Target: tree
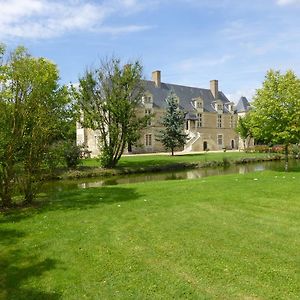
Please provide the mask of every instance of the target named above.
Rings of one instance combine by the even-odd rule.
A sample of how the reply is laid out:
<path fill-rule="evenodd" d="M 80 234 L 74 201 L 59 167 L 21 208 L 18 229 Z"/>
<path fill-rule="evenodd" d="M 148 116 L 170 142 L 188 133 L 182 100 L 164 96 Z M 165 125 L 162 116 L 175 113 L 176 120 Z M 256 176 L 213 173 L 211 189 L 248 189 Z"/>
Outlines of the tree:
<path fill-rule="evenodd" d="M 253 103 L 254 109 L 251 115 L 252 123 L 256 125 L 253 128 L 253 134 L 256 139 L 268 144 L 282 144 L 285 148 L 285 169 L 288 170 L 288 145 L 299 143 L 300 139 L 300 81 L 292 71 L 288 71 L 284 74 L 282 74 L 278 71 L 271 70 L 267 72 L 262 88 L 257 90 Z"/>
<path fill-rule="evenodd" d="M 11 55 L 6 63 L 2 65 L 0 81 L 0 104 L 1 110 L 0 149 L 0 195 L 3 205 L 7 206 L 12 204 L 12 194 L 17 184 L 27 203 L 31 203 L 35 197 L 40 181 L 41 177 L 45 170 L 45 161 L 49 147 L 58 140 L 63 138 L 63 129 L 65 126 L 69 100 L 68 94 L 66 88 L 58 86 L 58 82 L 59 78 L 57 68 L 53 63 L 43 58 L 35 58 L 29 55 L 25 48 L 19 46 Z"/>
<path fill-rule="evenodd" d="M 99 69 L 92 71 L 87 71 L 84 77 L 80 79 L 78 94 L 75 90 L 75 95 L 78 102 L 79 108 L 83 115 L 82 126 L 99 131 L 100 135 L 99 141 L 101 165 L 104 167 L 115 167 L 124 151 L 126 144 L 130 144 L 134 145 L 138 140 L 140 136 L 140 130 L 146 126 L 148 117 L 138 117 L 137 110 L 141 102 L 144 91 L 142 80 L 142 67 L 138 61 L 122 66 L 120 60 L 112 58 L 106 61 L 102 61 Z"/>
<path fill-rule="evenodd" d="M 236 131 L 239 135 L 241 138 L 243 142 L 243 147 L 245 151 L 248 147 L 249 149 L 249 144 L 251 140 L 252 137 L 253 139 L 252 129 L 251 116 L 250 114 L 252 113 L 249 113 L 243 117 L 239 117 L 236 129 Z M 247 144 L 246 146 L 246 141 L 248 141 Z"/>
<path fill-rule="evenodd" d="M 167 109 L 165 114 L 162 120 L 162 124 L 165 128 L 160 131 L 156 139 L 161 142 L 166 150 L 171 150 L 172 155 L 173 157 L 175 148 L 179 147 L 183 147 L 185 144 L 187 139 L 187 135 L 183 133 L 184 124 L 185 120 L 185 114 L 181 111 L 180 111 L 178 103 L 178 99 L 172 90 L 166 99 L 167 105 Z"/>

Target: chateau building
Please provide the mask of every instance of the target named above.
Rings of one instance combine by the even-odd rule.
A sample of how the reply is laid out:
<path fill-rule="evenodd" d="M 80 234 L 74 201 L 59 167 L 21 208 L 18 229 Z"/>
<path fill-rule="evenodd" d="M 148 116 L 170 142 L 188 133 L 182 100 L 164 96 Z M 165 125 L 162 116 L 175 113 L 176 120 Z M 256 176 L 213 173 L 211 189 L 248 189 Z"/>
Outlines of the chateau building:
<path fill-rule="evenodd" d="M 187 142 L 183 149 L 178 149 L 186 152 L 197 151 L 229 149 L 238 149 L 239 145 L 239 137 L 235 130 L 238 117 L 243 115 L 249 108 L 250 104 L 246 98 L 242 97 L 236 106 L 226 98 L 223 92 L 219 91 L 218 84 L 218 80 L 210 80 L 210 89 L 198 88 L 166 83 L 161 81 L 161 71 L 154 71 L 152 74 L 152 80 L 144 80 L 145 89 L 145 93 L 142 99 L 142 103 L 139 109 L 139 114 L 152 114 L 153 116 L 147 127 L 143 130 L 138 148 L 130 145 L 126 151 L 134 153 L 157 152 L 161 152 L 165 151 L 162 144 L 156 140 L 157 133 L 162 129 L 161 119 L 165 112 L 167 107 L 166 98 L 172 90 L 178 98 L 179 108 L 185 112 L 185 131 L 188 136 Z M 90 129 L 83 128 L 77 123 L 77 144 L 86 146 L 93 156 L 99 155 L 98 138 L 98 133 Z"/>

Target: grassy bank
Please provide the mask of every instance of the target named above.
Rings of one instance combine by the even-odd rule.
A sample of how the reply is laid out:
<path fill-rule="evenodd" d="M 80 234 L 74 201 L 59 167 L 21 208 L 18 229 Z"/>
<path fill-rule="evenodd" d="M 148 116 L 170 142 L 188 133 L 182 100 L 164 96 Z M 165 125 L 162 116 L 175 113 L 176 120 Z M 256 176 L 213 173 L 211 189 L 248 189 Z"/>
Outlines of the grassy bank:
<path fill-rule="evenodd" d="M 217 153 L 213 153 L 191 154 L 171 156 L 172 155 L 141 155 L 123 156 L 115 169 L 101 169 L 98 159 L 88 159 L 82 160 L 81 165 L 78 169 L 66 172 L 62 172 L 59 176 L 60 178 L 65 179 L 92 177 L 110 176 L 124 174 L 125 174 L 164 171 L 186 169 L 184 168 L 195 168 L 214 167 L 221 166 L 225 164 L 244 163 L 266 160 L 272 160 L 280 158 L 280 155 L 276 154 L 256 153 L 232 152 L 221 152 Z"/>
<path fill-rule="evenodd" d="M 8 212 L 0 216 L 1 228 L 1 246 L 0 299 L 215 299 L 299 299 L 300 291 L 299 269 L 300 227 L 300 173 L 261 172 L 244 175 L 233 175 L 206 178 L 202 180 L 155 182 L 67 191 L 62 191 L 54 195 L 44 196 L 41 207 Z"/>

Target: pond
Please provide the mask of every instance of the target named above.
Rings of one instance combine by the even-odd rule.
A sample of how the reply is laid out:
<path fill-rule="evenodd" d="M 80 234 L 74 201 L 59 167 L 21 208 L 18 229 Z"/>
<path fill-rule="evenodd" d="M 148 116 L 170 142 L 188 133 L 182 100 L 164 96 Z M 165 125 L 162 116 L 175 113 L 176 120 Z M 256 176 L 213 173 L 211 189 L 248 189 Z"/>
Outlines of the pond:
<path fill-rule="evenodd" d="M 284 171 L 284 161 L 270 161 L 268 162 L 263 162 L 235 165 L 231 165 L 228 167 L 202 168 L 185 170 L 153 173 L 135 174 L 118 176 L 114 176 L 106 178 L 78 179 L 58 181 L 49 182 L 45 184 L 43 189 L 44 191 L 67 190 L 96 187 L 133 183 L 153 181 L 173 180 L 178 179 L 184 180 L 201 178 L 209 176 L 214 176 L 230 174 L 243 174 L 251 172 L 256 172 L 266 170 Z M 300 160 L 296 161 L 290 161 L 289 164 L 290 169 L 300 168 Z"/>

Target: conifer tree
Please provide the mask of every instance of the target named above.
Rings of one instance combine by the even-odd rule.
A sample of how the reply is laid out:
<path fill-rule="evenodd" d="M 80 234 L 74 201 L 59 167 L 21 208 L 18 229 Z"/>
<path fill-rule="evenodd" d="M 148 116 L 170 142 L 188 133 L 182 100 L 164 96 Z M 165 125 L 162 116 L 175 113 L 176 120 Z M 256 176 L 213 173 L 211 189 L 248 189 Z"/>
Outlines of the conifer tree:
<path fill-rule="evenodd" d="M 185 115 L 184 112 L 180 111 L 179 107 L 178 100 L 174 91 L 171 91 L 167 98 L 166 97 L 167 107 L 166 112 L 162 120 L 162 124 L 164 127 L 164 129 L 160 131 L 156 139 L 161 142 L 166 150 L 171 150 L 172 156 L 174 155 L 174 150 L 178 147 L 183 147 L 186 142 L 187 136 L 183 131 L 185 119 Z"/>

